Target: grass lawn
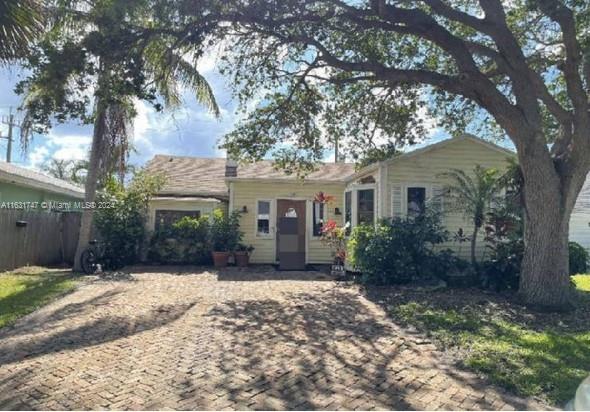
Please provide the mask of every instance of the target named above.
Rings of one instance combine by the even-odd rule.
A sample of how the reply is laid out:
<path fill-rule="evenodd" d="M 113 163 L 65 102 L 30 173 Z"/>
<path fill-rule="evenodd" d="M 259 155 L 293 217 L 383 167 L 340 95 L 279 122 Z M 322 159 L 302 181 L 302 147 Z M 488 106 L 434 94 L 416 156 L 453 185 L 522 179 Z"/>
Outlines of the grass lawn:
<path fill-rule="evenodd" d="M 575 275 L 577 276 L 572 276 L 572 280 L 576 285 L 577 289 L 584 292 L 590 292 L 590 275 Z"/>
<path fill-rule="evenodd" d="M 532 312 L 515 302 L 514 298 L 470 289 L 415 293 L 410 297 L 401 292 L 394 296 L 384 300 L 383 296 L 379 297 L 379 302 L 386 305 L 386 309 L 397 322 L 411 326 L 429 335 L 435 344 L 453 354 L 469 368 L 485 375 L 494 382 L 522 395 L 541 397 L 550 402 L 561 406 L 573 397 L 577 387 L 590 373 L 590 275 L 578 275 L 573 278 L 580 295 L 580 306 L 575 312 L 564 314 L 547 314 Z"/>
<path fill-rule="evenodd" d="M 77 282 L 69 271 L 48 269 L 39 267 L 26 267 L 13 271 L 0 273 L 0 328 L 10 324 L 20 317 L 25 315 L 46 304 L 56 297 L 72 290 Z"/>

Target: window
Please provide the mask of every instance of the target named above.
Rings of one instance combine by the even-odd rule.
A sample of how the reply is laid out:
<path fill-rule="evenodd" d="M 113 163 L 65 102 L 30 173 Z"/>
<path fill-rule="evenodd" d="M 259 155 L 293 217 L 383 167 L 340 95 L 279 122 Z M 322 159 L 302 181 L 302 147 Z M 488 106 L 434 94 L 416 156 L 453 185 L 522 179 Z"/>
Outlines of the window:
<path fill-rule="evenodd" d="M 257 225 L 257 235 L 262 236 L 266 236 L 270 235 L 270 217 L 271 201 L 257 201 L 257 211 L 256 215 Z"/>
<path fill-rule="evenodd" d="M 155 230 L 157 231 L 168 228 L 172 227 L 173 224 L 178 221 L 184 217 L 199 218 L 200 216 L 200 211 L 165 210 L 155 210 Z"/>
<path fill-rule="evenodd" d="M 407 217 L 415 217 L 420 215 L 425 212 L 426 191 L 426 187 L 407 187 Z"/>
<path fill-rule="evenodd" d="M 350 235 L 352 224 L 352 192 L 348 190 L 345 194 L 344 217 L 344 222 L 346 226 L 347 224 L 346 231 L 346 235 Z"/>
<path fill-rule="evenodd" d="M 325 203 L 313 202 L 313 236 L 321 236 L 321 231 L 324 221 Z"/>
<path fill-rule="evenodd" d="M 374 208 L 375 204 L 374 199 L 374 189 L 367 189 L 363 190 L 358 190 L 357 195 L 357 222 L 359 225 L 364 224 L 374 224 L 375 213 Z"/>

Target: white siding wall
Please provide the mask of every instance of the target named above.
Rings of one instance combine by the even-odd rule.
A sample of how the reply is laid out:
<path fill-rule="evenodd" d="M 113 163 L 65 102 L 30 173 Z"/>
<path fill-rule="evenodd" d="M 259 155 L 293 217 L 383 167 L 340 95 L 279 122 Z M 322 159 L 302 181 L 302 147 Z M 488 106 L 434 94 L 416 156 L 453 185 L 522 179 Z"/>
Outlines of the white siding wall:
<path fill-rule="evenodd" d="M 569 233 L 570 241 L 574 241 L 579 243 L 586 248 L 590 250 L 590 225 L 589 227 L 590 219 L 590 178 L 587 178 L 585 183 L 578 197 L 570 222 Z"/>
<path fill-rule="evenodd" d="M 252 263 L 275 263 L 276 239 L 275 235 L 276 199 L 302 199 L 307 201 L 306 232 L 308 245 L 307 254 L 308 263 L 332 263 L 331 250 L 316 237 L 312 237 L 311 224 L 311 203 L 315 194 L 321 191 L 336 198 L 327 208 L 327 215 L 324 219 L 332 219 L 342 224 L 342 215 L 335 215 L 335 208 L 339 208 L 343 212 L 343 198 L 344 184 L 303 183 L 290 181 L 280 182 L 261 182 L 241 181 L 232 181 L 232 207 L 236 210 L 242 210 L 246 205 L 248 213 L 242 215 L 240 225 L 244 234 L 244 243 L 253 245 L 255 249 L 251 258 Z M 275 216 L 271 220 L 271 236 L 263 237 L 256 236 L 256 205 L 258 200 L 272 200 L 271 213 Z"/>
<path fill-rule="evenodd" d="M 406 158 L 400 158 L 389 165 L 387 173 L 388 184 L 386 186 L 387 207 L 384 211 L 384 216 L 391 217 L 392 213 L 392 203 L 401 201 L 392 199 L 392 189 L 397 191 L 401 188 L 402 199 L 401 204 L 404 214 L 406 209 L 406 186 L 422 185 L 426 186 L 427 197 L 433 192 L 444 186 L 447 182 L 442 179 L 438 175 L 451 169 L 460 169 L 470 172 L 478 164 L 486 168 L 493 167 L 504 170 L 508 164 L 507 160 L 509 154 L 498 151 L 467 139 L 458 139 L 447 145 Z M 445 211 L 444 199 L 442 208 L 445 212 L 443 221 L 446 227 L 452 234 L 457 232 L 462 227 L 466 234 L 471 234 L 473 226 L 462 218 L 461 214 Z M 469 255 L 470 247 L 468 243 L 459 244 L 455 242 L 449 242 L 442 247 L 453 249 L 466 259 Z M 477 253 L 480 257 L 485 253 L 485 245 L 481 240 L 484 236 L 480 233 Z"/>

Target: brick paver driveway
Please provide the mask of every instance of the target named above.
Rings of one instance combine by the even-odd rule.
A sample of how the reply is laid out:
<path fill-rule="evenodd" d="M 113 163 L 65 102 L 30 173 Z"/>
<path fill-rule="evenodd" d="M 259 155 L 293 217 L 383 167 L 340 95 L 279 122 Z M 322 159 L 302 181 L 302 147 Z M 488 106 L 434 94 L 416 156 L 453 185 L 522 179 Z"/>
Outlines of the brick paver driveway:
<path fill-rule="evenodd" d="M 520 409 L 545 407 L 506 394 L 473 376 L 449 365 L 430 343 L 403 332 L 382 313 L 381 309 L 361 296 L 356 288 L 317 278 L 317 273 L 278 273 L 271 270 L 179 273 L 166 269 L 167 273 L 133 273 L 134 281 L 90 281 L 71 294 L 21 320 L 15 327 L 0 331 L 0 407 L 7 409 L 373 409 Z"/>

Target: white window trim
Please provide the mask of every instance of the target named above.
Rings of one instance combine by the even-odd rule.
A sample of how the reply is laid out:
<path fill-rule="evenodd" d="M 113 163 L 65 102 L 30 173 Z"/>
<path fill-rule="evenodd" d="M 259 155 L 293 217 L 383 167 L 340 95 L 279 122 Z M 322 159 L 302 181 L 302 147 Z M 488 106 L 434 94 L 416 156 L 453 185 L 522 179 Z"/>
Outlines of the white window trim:
<path fill-rule="evenodd" d="M 311 200 L 309 205 L 310 213 L 309 220 L 308 229 L 310 236 L 310 238 L 314 239 L 318 239 L 322 236 L 320 235 L 314 235 L 313 230 L 314 229 L 313 214 L 316 201 L 312 200 Z M 326 223 L 326 221 L 330 219 L 329 216 L 329 209 L 328 205 L 324 202 L 324 222 L 322 223 Z"/>
<path fill-rule="evenodd" d="M 368 184 L 354 184 L 350 185 L 345 189 L 344 193 L 348 192 L 352 192 L 351 199 L 351 232 L 358 224 L 358 191 L 370 189 L 374 190 L 374 225 L 378 220 L 378 209 L 379 211 L 378 200 L 379 196 L 378 192 L 378 183 L 370 183 Z M 346 213 L 345 201 L 345 197 L 343 198 L 344 212 Z"/>
<path fill-rule="evenodd" d="M 425 188 L 425 202 L 427 203 L 432 197 L 433 183 L 415 182 L 401 184 L 402 188 L 402 216 L 407 216 L 408 198 L 407 192 L 409 188 L 416 187 L 421 188 Z M 394 204 L 391 204 L 392 209 Z M 393 199 L 390 200 L 393 202 Z"/>
<path fill-rule="evenodd" d="M 350 209 L 351 214 L 350 229 L 351 231 L 353 227 L 353 221 L 354 217 L 353 210 L 353 203 L 354 191 L 351 189 L 346 188 L 343 193 L 342 204 L 342 223 L 344 226 L 347 222 L 346 221 L 346 214 L 347 210 L 346 203 L 346 195 L 347 193 L 351 193 L 351 211 Z"/>
<path fill-rule="evenodd" d="M 255 202 L 254 228 L 254 237 L 261 239 L 274 239 L 276 230 L 275 231 L 276 217 L 276 199 L 256 199 Z M 258 218 L 259 212 L 258 208 L 259 206 L 259 202 L 269 202 L 270 206 L 269 211 L 269 234 L 262 234 L 258 232 Z"/>

